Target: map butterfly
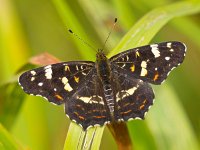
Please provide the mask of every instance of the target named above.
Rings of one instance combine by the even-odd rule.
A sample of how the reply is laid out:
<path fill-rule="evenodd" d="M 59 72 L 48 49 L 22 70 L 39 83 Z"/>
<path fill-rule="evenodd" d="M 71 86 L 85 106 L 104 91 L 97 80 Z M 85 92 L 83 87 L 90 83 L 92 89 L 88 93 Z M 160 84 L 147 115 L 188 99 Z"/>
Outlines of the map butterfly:
<path fill-rule="evenodd" d="M 136 119 L 144 119 L 145 114 L 153 103 L 154 93 L 149 83 L 159 85 L 166 79 L 170 71 L 182 63 L 184 59 L 186 50 L 186 46 L 182 42 L 171 41 L 134 48 L 120 53 L 108 59 L 102 50 L 98 50 L 96 57 L 96 62 L 88 61 L 75 61 L 65 62 L 49 65 L 31 70 L 24 73 L 19 77 L 19 83 L 25 92 L 31 95 L 41 96 L 48 100 L 48 101 L 58 105 L 63 104 L 65 105 L 65 113 L 70 119 L 80 125 L 85 130 L 90 127 L 98 125 L 101 126 L 112 122 L 125 121 Z"/>

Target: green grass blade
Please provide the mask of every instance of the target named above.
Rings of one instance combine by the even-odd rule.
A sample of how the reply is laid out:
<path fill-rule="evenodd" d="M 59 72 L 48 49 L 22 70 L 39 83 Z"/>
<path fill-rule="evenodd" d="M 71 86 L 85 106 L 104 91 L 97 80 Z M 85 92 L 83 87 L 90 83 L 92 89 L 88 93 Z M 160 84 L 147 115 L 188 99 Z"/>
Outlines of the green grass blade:
<path fill-rule="evenodd" d="M 0 121 L 7 129 L 10 129 L 13 125 L 16 119 L 22 105 L 24 100 L 25 96 L 22 92 L 21 94 L 21 89 L 19 87 L 18 83 L 14 82 L 12 83 L 10 83 L 0 86 Z"/>
<path fill-rule="evenodd" d="M 114 55 L 116 53 L 126 49 L 142 45 L 149 43 L 149 42 L 164 25 L 173 18 L 178 16 L 191 14 L 196 13 L 200 10 L 200 4 L 195 4 L 187 2 L 181 2 L 174 4 L 170 5 L 160 8 L 155 9 L 149 13 L 147 14 L 134 25 L 131 29 L 124 37 L 118 45 L 109 55 L 110 56 Z M 75 124 L 71 123 L 67 137 L 65 143 L 65 149 L 81 148 L 81 145 L 84 145 L 84 142 L 89 144 L 91 140 L 92 141 L 93 136 L 95 133 L 95 129 L 90 129 L 87 133 L 83 132 L 81 128 Z M 99 141 L 93 140 L 94 143 L 98 143 L 97 150 L 100 143 L 103 130 L 103 128 L 97 128 L 96 131 L 99 131 L 99 138 L 95 138 Z M 88 136 L 88 141 L 84 141 L 84 140 L 84 138 L 79 138 L 83 136 L 83 135 Z"/>
<path fill-rule="evenodd" d="M 66 26 L 66 32 L 69 28 L 71 29 L 72 27 L 72 31 L 75 27 L 75 31 L 74 32 L 79 35 L 82 39 L 88 39 L 88 38 L 85 32 L 84 33 L 83 22 L 81 22 L 75 14 L 74 10 L 73 9 L 70 4 L 72 3 L 70 1 L 58 0 L 53 0 L 55 6 L 61 18 Z M 80 41 L 75 38 L 77 37 L 72 37 L 73 40 L 74 38 L 74 44 L 75 42 L 78 49 L 80 55 L 81 54 L 82 57 L 88 59 L 93 59 L 95 54 L 95 51 L 88 46 L 89 45 L 84 44 Z M 83 15 L 82 17 L 84 17 Z M 82 23 L 82 27 L 81 25 Z"/>
<path fill-rule="evenodd" d="M 91 128 L 86 131 L 83 131 L 82 128 L 73 122 L 70 125 L 67 136 L 65 143 L 64 150 L 75 149 L 80 150 L 84 149 L 85 150 L 90 150 L 90 149 L 94 150 L 98 150 L 100 146 L 101 137 L 102 137 L 104 129 L 104 127 L 97 127 Z"/>
<path fill-rule="evenodd" d="M 148 44 L 152 39 L 165 24 L 175 17 L 193 14 L 198 13 L 200 10 L 200 3 L 182 2 L 178 2 L 180 3 L 176 3 L 162 7 L 157 8 L 153 10 L 147 14 L 136 23 L 123 38 L 117 46 L 109 53 L 109 57 L 112 56 L 117 53 L 127 49 L 143 45 Z"/>
<path fill-rule="evenodd" d="M 200 11 L 200 3 L 199 3 L 180 2 L 159 8 L 157 8 L 148 13 L 135 24 L 124 37 L 114 50 L 110 52 L 109 56 L 112 56 L 117 53 L 130 48 L 148 44 L 160 29 L 168 22 L 175 17 L 187 15 L 197 13 Z M 176 149 L 173 147 L 174 143 L 165 139 L 170 139 L 174 137 L 172 136 L 169 138 L 168 136 L 164 134 L 162 138 L 164 138 L 162 140 L 168 141 L 167 145 L 166 143 L 162 145 L 159 144 L 159 138 L 157 137 L 152 140 L 152 136 L 156 135 L 155 131 L 151 128 L 153 126 L 150 126 L 150 128 L 148 132 L 144 132 L 143 137 L 135 142 L 134 143 L 136 149 L 149 149 L 150 147 L 154 148 L 156 147 L 159 149 L 169 149 L 169 147 L 172 149 Z M 176 140 L 177 144 L 180 147 L 175 147 L 178 149 L 184 148 L 182 147 L 180 143 L 184 142 L 185 149 L 189 148 L 190 146 L 194 149 L 198 149 L 197 144 L 196 138 L 191 128 L 189 123 L 186 123 L 186 126 L 182 128 L 192 140 L 185 142 L 186 141 L 187 138 L 180 138 L 180 141 Z M 137 138 L 137 137 L 133 135 L 139 135 L 140 137 L 140 133 L 139 130 L 135 130 L 134 122 L 132 123 L 132 122 L 128 124 L 134 124 L 130 128 L 130 132 L 134 132 L 130 135 L 134 138 L 133 139 Z M 182 118 L 184 119 L 179 121 L 185 123 L 187 119 L 187 116 L 184 114 L 179 115 L 181 116 L 176 115 L 176 114 L 175 110 L 172 115 L 175 116 L 180 117 L 184 117 Z M 175 129 L 174 131 L 173 129 L 174 134 L 181 136 L 182 133 Z M 152 119 L 151 122 L 157 122 L 156 119 Z M 164 121 L 163 120 L 163 124 L 169 124 L 168 122 Z M 177 99 L 173 99 L 174 103 L 176 104 Z M 168 90 L 164 88 L 166 87 L 162 87 L 163 91 Z M 171 92 L 172 95 L 176 95 L 172 90 Z M 182 109 L 181 105 L 179 109 L 183 110 L 183 107 Z M 157 92 L 156 95 L 159 95 L 159 92 Z M 149 136 L 149 131 L 151 135 L 152 134 L 153 135 Z M 165 108 L 166 110 L 167 112 L 167 108 Z M 149 142 L 147 141 L 151 141 L 151 143 Z M 159 109 L 161 108 L 156 108 Z M 176 123 L 178 122 L 173 122 Z M 141 145 L 142 142 L 142 147 Z"/>
<path fill-rule="evenodd" d="M 1 124 L 0 125 L 0 149 L 2 150 L 6 149 L 4 150 L 20 150 L 18 149 L 22 150 L 23 149 L 13 138 Z"/>
<path fill-rule="evenodd" d="M 188 17 L 183 17 L 185 18 L 179 18 L 173 21 L 171 24 L 177 31 L 179 31 L 184 34 L 197 45 L 200 47 L 199 37 L 200 33 L 200 28 L 199 26 L 195 21 Z M 196 49 L 199 50 L 200 50 L 200 49 Z M 189 29 L 191 30 L 188 30 Z"/>
<path fill-rule="evenodd" d="M 158 149 L 166 150 L 170 149 L 179 150 L 189 150 L 187 149 L 198 150 L 199 148 L 197 138 L 194 133 L 192 129 L 192 127 L 188 118 L 184 111 L 179 99 L 174 90 L 169 84 L 165 84 L 161 87 L 163 88 L 153 88 L 156 89 L 156 102 L 155 100 L 156 105 L 152 108 L 151 112 L 147 117 L 147 123 L 148 125 L 151 129 L 153 134 L 152 134 L 156 142 Z"/>

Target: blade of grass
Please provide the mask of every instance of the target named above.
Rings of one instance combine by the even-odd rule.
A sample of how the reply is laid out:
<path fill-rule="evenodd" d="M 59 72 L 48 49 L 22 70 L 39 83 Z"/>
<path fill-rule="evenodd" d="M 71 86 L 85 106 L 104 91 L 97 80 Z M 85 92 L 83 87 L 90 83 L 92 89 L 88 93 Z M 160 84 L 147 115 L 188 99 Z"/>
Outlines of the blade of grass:
<path fill-rule="evenodd" d="M 24 36 L 21 27 L 17 14 L 11 1 L 1 0 L 0 1 L 0 50 L 0 63 L 1 73 L 0 77 L 1 79 L 0 81 L 4 81 L 8 80 L 11 75 L 22 65 L 26 60 L 28 53 L 27 54 L 28 47 Z"/>
<path fill-rule="evenodd" d="M 186 35 L 187 37 L 188 38 L 194 42 L 200 47 L 199 37 L 200 33 L 200 28 L 198 24 L 193 20 L 188 17 L 183 17 L 185 18 L 179 18 L 175 20 L 171 23 L 172 26 L 176 28 L 176 30 L 177 30 Z M 196 49 L 199 50 L 200 50 L 200 49 Z M 188 30 L 189 29 L 191 30 Z"/>
<path fill-rule="evenodd" d="M 184 111 L 179 99 L 174 91 L 174 90 L 169 84 L 165 84 L 160 88 L 155 88 L 157 93 L 156 104 L 153 109 L 155 110 L 150 112 L 152 113 L 148 115 L 147 119 L 147 123 L 151 129 L 153 133 L 154 134 L 152 134 L 155 139 L 158 149 L 166 150 L 171 149 L 182 150 L 186 150 L 190 149 L 194 150 L 198 150 L 199 148 L 198 142 L 196 137 L 193 131 L 188 118 Z"/>
<path fill-rule="evenodd" d="M 84 130 L 79 126 L 73 122 L 70 125 L 67 136 L 65 143 L 64 150 L 75 149 L 80 150 L 84 149 L 85 150 L 90 150 L 90 149 L 94 150 L 98 150 L 100 146 L 100 143 L 101 139 L 104 129 L 104 127 L 97 127 L 91 128 L 86 131 L 82 131 Z"/>
<path fill-rule="evenodd" d="M 81 26 L 82 22 L 79 21 L 75 14 L 70 6 L 70 2 L 69 2 L 62 0 L 53 0 L 55 6 L 61 18 L 66 26 L 66 30 L 68 28 L 75 28 L 75 31 L 73 31 L 81 37 L 81 38 L 85 39 L 90 38 L 86 36 L 86 32 L 84 32 L 84 28 Z M 71 37 L 73 38 L 75 43 L 78 48 L 79 52 L 83 58 L 86 58 L 90 60 L 94 59 L 95 51 L 79 41 L 80 40 L 75 39 L 75 37 Z"/>
<path fill-rule="evenodd" d="M 22 105 L 25 95 L 21 93 L 21 90 L 19 89 L 19 85 L 15 82 L 11 83 L 9 83 L 2 86 L 0 86 L 0 105 L 1 103 L 0 110 L 0 122 L 8 129 L 10 129 L 13 125 L 17 117 L 16 117 Z"/>
<path fill-rule="evenodd" d="M 131 3 L 130 1 L 120 1 L 112 0 L 113 6 L 114 4 L 117 10 L 118 10 L 117 13 L 118 16 L 117 16 L 119 19 L 121 23 L 122 25 L 123 23 L 124 28 L 127 29 L 131 27 L 132 25 L 136 20 L 137 19 L 133 16 L 135 15 L 130 15 L 134 12 L 132 12 Z M 125 16 L 127 17 L 122 17 Z"/>
<path fill-rule="evenodd" d="M 160 8 L 158 8 L 152 11 L 145 16 L 137 22 L 135 26 L 133 26 L 131 30 L 127 33 L 119 44 L 109 55 L 110 56 L 111 56 L 123 50 L 142 45 L 147 44 L 160 29 L 162 27 L 170 20 L 175 17 L 183 15 L 186 15 L 199 12 L 200 10 L 200 3 L 195 3 L 181 2 L 179 3 L 178 3 L 167 6 Z M 194 139 L 196 138 L 195 137 L 191 129 L 192 128 L 185 128 L 185 129 L 188 135 Z M 144 144 L 143 145 L 144 149 L 149 149 L 149 143 L 148 143 L 144 141 L 148 141 L 148 139 L 146 139 L 140 142 Z M 193 142 L 194 147 L 192 148 L 196 149 L 198 143 L 194 140 L 194 144 Z M 190 146 L 192 142 L 186 144 L 187 146 L 185 147 L 189 147 Z M 135 147 L 140 147 L 142 146 L 136 144 L 135 142 Z M 183 142 L 184 142 L 184 138 L 183 141 L 179 141 L 179 144 Z M 173 147 L 173 143 L 169 143 L 171 147 L 172 145 Z M 168 138 L 166 137 L 162 137 L 166 140 Z M 158 137 L 157 139 L 155 138 L 156 142 L 158 142 Z M 179 132 L 177 132 L 178 135 L 182 134 Z M 151 131 L 153 135 L 154 135 L 154 131 Z M 188 117 L 184 116 L 183 116 L 184 119 Z M 163 88 L 163 91 L 165 91 L 165 88 Z M 175 98 L 174 101 L 178 101 Z M 176 113 L 172 115 L 176 116 Z M 155 122 L 157 121 L 155 120 L 151 120 Z M 166 123 L 166 121 L 163 122 Z M 146 146 L 144 145 L 147 144 Z"/>
<path fill-rule="evenodd" d="M 17 143 L 14 139 L 0 123 L 0 149 L 11 150 L 22 150 L 25 148 L 21 148 L 23 147 Z"/>
<path fill-rule="evenodd" d="M 168 21 L 175 17 L 183 15 L 187 15 L 196 13 L 200 11 L 200 3 L 196 4 L 187 2 L 181 2 L 179 3 L 178 3 L 159 8 L 155 9 L 146 15 L 134 25 L 131 29 L 123 38 L 113 51 L 110 52 L 109 56 L 111 56 L 121 51 L 126 49 L 139 46 L 145 44 L 147 44 L 156 34 Z M 83 140 L 79 139 L 81 134 L 82 136 L 83 132 L 81 128 L 75 124 L 71 123 L 66 140 L 64 149 L 71 148 L 75 148 L 79 147 L 80 143 L 84 146 L 84 142 L 90 143 L 89 142 L 95 137 L 91 136 L 89 136 L 91 139 L 88 138 L 88 141 Z M 99 147 L 101 139 L 102 134 L 99 134 L 99 138 L 94 139 L 93 142 L 96 142 Z M 104 128 L 97 128 L 95 132 L 100 131 L 98 132 L 103 133 L 103 129 Z M 94 129 L 91 129 L 91 130 L 93 136 L 95 134 Z M 83 134 L 86 135 L 87 136 L 87 133 Z"/>
<path fill-rule="evenodd" d="M 110 57 L 117 53 L 118 53 L 124 50 L 143 45 L 148 44 L 152 39 L 165 24 L 169 21 L 175 17 L 193 14 L 198 13 L 200 10 L 200 3 L 182 2 L 178 2 L 180 3 L 176 3 L 162 7 L 157 8 L 153 10 L 147 14 L 136 23 L 123 38 L 117 46 L 110 52 L 108 56 Z"/>

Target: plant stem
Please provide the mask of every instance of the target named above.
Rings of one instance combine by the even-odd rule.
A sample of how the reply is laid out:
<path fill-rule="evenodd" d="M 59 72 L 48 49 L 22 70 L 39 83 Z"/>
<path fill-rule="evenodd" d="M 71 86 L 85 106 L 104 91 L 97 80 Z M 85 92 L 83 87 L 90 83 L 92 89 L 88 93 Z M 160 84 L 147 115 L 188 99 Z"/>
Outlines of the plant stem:
<path fill-rule="evenodd" d="M 120 123 L 114 122 L 116 123 L 112 123 L 108 125 L 107 125 L 115 140 L 117 144 L 119 150 L 133 150 L 133 146 L 130 138 L 127 126 L 125 122 L 118 122 Z"/>

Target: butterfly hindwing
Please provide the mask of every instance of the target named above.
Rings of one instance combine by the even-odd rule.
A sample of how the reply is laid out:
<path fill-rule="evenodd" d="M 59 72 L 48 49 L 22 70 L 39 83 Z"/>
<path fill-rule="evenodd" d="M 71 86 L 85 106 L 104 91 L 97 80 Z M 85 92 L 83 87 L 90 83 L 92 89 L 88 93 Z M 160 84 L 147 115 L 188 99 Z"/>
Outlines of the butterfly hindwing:
<path fill-rule="evenodd" d="M 124 52 L 118 54 L 110 58 L 110 60 L 112 64 L 117 66 L 122 71 L 126 71 L 126 73 L 131 75 L 134 78 L 149 82 L 153 84 L 160 84 L 165 80 L 172 69 L 176 67 L 181 63 L 183 62 L 186 50 L 186 46 L 183 43 L 179 42 L 171 41 L 173 42 L 166 42 L 155 44 L 148 45 L 128 50 Z"/>
<path fill-rule="evenodd" d="M 94 63 L 92 62 L 88 62 L 77 61 L 73 62 L 66 62 L 54 64 L 43 67 L 42 67 L 28 71 L 22 74 L 19 79 L 19 83 L 25 92 L 32 95 L 41 96 L 56 104 L 61 104 L 67 100 L 76 90 L 76 89 L 81 82 L 84 82 L 85 78 L 90 71 L 93 66 L 94 68 Z"/>
<path fill-rule="evenodd" d="M 99 125 L 101 126 L 110 121 L 110 116 L 107 107 L 104 102 L 103 97 L 103 92 L 100 83 L 99 79 L 96 74 L 96 70 L 93 70 L 87 77 L 85 82 L 80 85 L 77 90 L 73 95 L 65 104 L 65 112 L 71 120 L 75 121 L 78 124 L 82 126 L 85 131 L 88 127 L 90 127 L 95 125 Z"/>
<path fill-rule="evenodd" d="M 114 78 L 116 98 L 117 109 L 115 119 L 121 121 L 127 121 L 133 119 L 144 119 L 145 114 L 148 110 L 151 105 L 153 105 L 154 93 L 150 85 L 147 83 L 139 79 L 135 79 L 130 76 L 127 75 L 126 72 L 121 71 L 116 69 L 118 68 L 114 68 L 115 72 Z"/>

